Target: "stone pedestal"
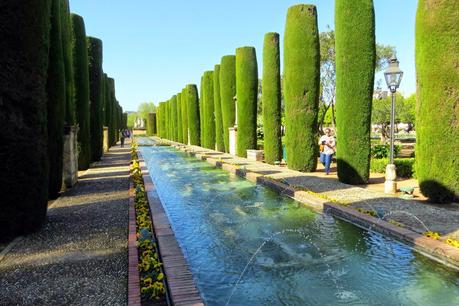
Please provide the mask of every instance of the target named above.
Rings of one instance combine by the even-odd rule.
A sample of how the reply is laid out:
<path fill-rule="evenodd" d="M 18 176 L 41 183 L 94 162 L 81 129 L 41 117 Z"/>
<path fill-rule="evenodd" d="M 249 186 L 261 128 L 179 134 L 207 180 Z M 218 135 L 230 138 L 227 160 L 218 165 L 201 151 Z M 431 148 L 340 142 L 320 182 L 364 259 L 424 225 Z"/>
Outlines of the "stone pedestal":
<path fill-rule="evenodd" d="M 247 150 L 247 159 L 255 161 L 263 161 L 263 150 Z"/>
<path fill-rule="evenodd" d="M 237 135 L 237 127 L 235 126 L 233 127 L 228 128 L 229 130 L 229 154 L 234 155 L 235 157 L 236 153 Z"/>
<path fill-rule="evenodd" d="M 104 126 L 103 129 L 103 150 L 104 152 L 108 152 L 109 148 L 109 140 L 108 127 Z"/>
<path fill-rule="evenodd" d="M 385 193 L 388 194 L 396 194 L 397 190 L 396 175 L 396 168 L 394 164 L 389 164 L 386 166 L 385 179 Z"/>
<path fill-rule="evenodd" d="M 64 139 L 63 162 L 63 180 L 65 187 L 69 188 L 73 186 L 77 183 L 78 177 L 78 145 L 77 140 L 78 126 L 66 126 L 64 129 Z"/>

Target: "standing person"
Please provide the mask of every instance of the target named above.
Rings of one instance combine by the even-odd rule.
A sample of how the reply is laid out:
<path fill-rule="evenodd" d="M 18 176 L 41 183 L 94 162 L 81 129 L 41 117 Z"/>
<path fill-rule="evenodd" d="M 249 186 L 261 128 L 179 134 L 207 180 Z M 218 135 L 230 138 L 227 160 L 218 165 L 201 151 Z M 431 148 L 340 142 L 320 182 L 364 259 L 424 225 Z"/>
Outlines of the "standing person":
<path fill-rule="evenodd" d="M 320 161 L 324 166 L 326 175 L 328 175 L 330 171 L 330 168 L 332 157 L 336 150 L 336 144 L 335 139 L 332 135 L 332 131 L 330 128 L 326 128 L 325 131 L 325 135 L 321 136 L 319 141 L 320 149 Z"/>
<path fill-rule="evenodd" d="M 124 146 L 125 139 L 126 135 L 126 131 L 127 130 L 123 129 L 120 134 L 121 134 L 120 138 L 121 144 L 121 148 L 125 147 Z"/>

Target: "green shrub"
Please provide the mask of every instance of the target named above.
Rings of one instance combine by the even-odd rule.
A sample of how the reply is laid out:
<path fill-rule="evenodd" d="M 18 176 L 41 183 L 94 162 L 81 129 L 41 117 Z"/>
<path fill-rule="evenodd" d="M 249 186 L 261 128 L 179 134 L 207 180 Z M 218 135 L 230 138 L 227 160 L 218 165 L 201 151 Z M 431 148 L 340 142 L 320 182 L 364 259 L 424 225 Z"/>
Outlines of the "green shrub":
<path fill-rule="evenodd" d="M 229 132 L 228 128 L 233 127 L 235 122 L 235 103 L 234 98 L 236 94 L 236 57 L 233 55 L 228 55 L 222 57 L 220 65 L 220 92 L 222 115 L 223 132 L 224 138 L 225 152 L 229 152 Z"/>
<path fill-rule="evenodd" d="M 320 57 L 319 40 L 317 24 L 317 13 L 315 5 L 296 5 L 288 8 L 284 41 L 284 89 L 286 136 L 287 164 L 290 169 L 302 171 L 316 171 L 318 148 L 317 141 L 318 133 L 317 126 L 320 80 Z"/>
<path fill-rule="evenodd" d="M 181 116 L 182 108 L 182 103 L 181 101 L 182 97 L 181 92 L 177 94 L 177 141 L 181 143 L 183 143 L 183 138 L 182 119 L 182 114 Z"/>
<path fill-rule="evenodd" d="M 258 76 L 256 52 L 254 47 L 242 47 L 236 49 L 236 84 L 237 106 L 237 121 L 238 129 L 236 147 L 236 152 L 239 157 L 247 157 L 247 149 L 256 149 L 257 144 L 256 131 L 257 104 L 258 86 Z"/>
<path fill-rule="evenodd" d="M 335 0 L 336 77 L 336 110 L 337 132 L 337 161 L 338 177 L 341 182 L 352 184 L 362 184 L 367 183 L 369 178 L 370 152 L 371 110 L 375 68 L 375 27 L 373 1 L 369 0 L 356 1 L 342 0 Z"/>
<path fill-rule="evenodd" d="M 79 126 L 78 137 L 77 137 L 80 150 L 78 157 L 78 170 L 85 170 L 89 168 L 91 158 L 90 137 L 90 119 L 89 84 L 88 59 L 86 35 L 84 21 L 82 17 L 72 13 L 72 22 L 74 46 L 73 50 L 74 68 L 75 94 L 77 122 Z"/>
<path fill-rule="evenodd" d="M 149 113 L 148 115 L 146 127 L 146 132 L 147 136 L 152 136 L 156 134 L 156 113 Z"/>
<path fill-rule="evenodd" d="M 2 47 L 0 47 L 0 90 L 1 94 L 0 111 L 0 120 L 2 127 L 0 138 L 2 146 L 0 150 L 0 190 L 1 194 L 0 209 L 0 241 L 19 235 L 31 233 L 39 229 L 45 223 L 48 200 L 48 185 L 47 112 L 47 98 L 46 93 L 49 41 L 50 1 L 36 1 L 16 0 L 14 1 L 0 1 L 0 34 Z"/>
<path fill-rule="evenodd" d="M 89 71 L 90 93 L 90 121 L 91 143 L 91 157 L 92 161 L 98 161 L 101 159 L 103 152 L 103 96 L 103 83 L 102 58 L 103 54 L 102 41 L 96 38 L 88 37 L 88 42 Z"/>
<path fill-rule="evenodd" d="M 415 168 L 414 166 L 415 162 L 415 158 L 398 158 L 394 160 L 396 168 L 396 173 L 398 177 L 405 178 L 411 178 L 415 177 Z M 386 167 L 389 163 L 389 158 L 384 158 L 382 159 L 371 159 L 370 166 L 370 171 L 373 173 L 385 173 Z"/>
<path fill-rule="evenodd" d="M 272 164 L 277 161 L 282 161 L 281 126 L 281 101 L 280 66 L 279 33 L 266 33 L 264 38 L 263 57 L 263 76 L 262 81 L 263 113 L 263 120 L 259 127 L 257 121 L 257 139 L 264 138 L 264 154 L 265 162 Z"/>
<path fill-rule="evenodd" d="M 459 61 L 458 57 L 459 43 L 459 10 L 457 1 L 435 1 L 419 0 L 416 19 L 416 62 L 417 84 L 417 103 L 416 124 L 417 142 L 416 149 L 417 171 L 421 192 L 430 199 L 437 202 L 450 202 L 459 198 L 459 162 L 457 157 L 459 145 L 458 97 L 459 93 Z"/>
<path fill-rule="evenodd" d="M 200 132 L 199 103 L 197 90 L 197 86 L 193 84 L 187 84 L 186 87 L 186 96 L 188 115 L 188 122 L 190 138 L 190 144 L 200 146 Z"/>
<path fill-rule="evenodd" d="M 215 148 L 215 128 L 214 105 L 213 75 L 215 73 L 212 71 L 205 71 L 204 74 L 202 88 L 202 94 L 201 98 L 203 110 L 203 136 L 202 146 L 206 148 L 214 150 Z"/>
<path fill-rule="evenodd" d="M 182 125 L 183 144 L 188 144 L 188 114 L 187 107 L 186 90 L 187 89 L 183 88 L 181 94 L 182 99 L 181 100 L 181 107 Z"/>
<path fill-rule="evenodd" d="M 216 150 L 223 152 L 225 151 L 223 130 L 222 115 L 221 103 L 220 88 L 220 65 L 214 65 L 213 83 L 214 99 L 215 123 L 215 134 Z"/>
<path fill-rule="evenodd" d="M 170 115 L 171 125 L 171 140 L 176 141 L 178 140 L 177 112 L 177 96 L 175 95 L 173 95 L 170 101 L 171 111 Z"/>
<path fill-rule="evenodd" d="M 371 157 L 377 159 L 387 158 L 390 157 L 390 145 L 386 144 L 387 145 L 375 145 L 371 147 Z M 394 157 L 398 155 L 401 149 L 401 146 L 399 145 L 394 145 Z"/>
<path fill-rule="evenodd" d="M 65 72 L 65 78 L 66 86 L 65 90 L 66 94 L 65 103 L 65 124 L 72 127 L 76 122 L 76 117 L 74 83 L 73 60 L 72 47 L 73 43 L 72 41 L 71 24 L 69 4 L 69 0 L 61 0 L 61 26 L 62 40 L 63 56 Z"/>

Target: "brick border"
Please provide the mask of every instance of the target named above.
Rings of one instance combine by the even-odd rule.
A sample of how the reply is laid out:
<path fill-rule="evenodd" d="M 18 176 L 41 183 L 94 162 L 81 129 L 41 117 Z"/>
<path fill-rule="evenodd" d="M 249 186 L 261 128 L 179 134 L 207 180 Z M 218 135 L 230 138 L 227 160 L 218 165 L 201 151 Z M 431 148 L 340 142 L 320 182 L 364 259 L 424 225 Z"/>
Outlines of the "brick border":
<path fill-rule="evenodd" d="M 141 306 L 140 285 L 140 277 L 138 269 L 138 251 L 137 247 L 136 226 L 136 218 L 134 197 L 135 195 L 133 182 L 131 177 L 130 179 L 129 194 L 129 203 L 128 244 L 128 299 L 127 304 L 130 306 Z"/>
<path fill-rule="evenodd" d="M 296 190 L 290 186 L 269 178 L 264 174 L 240 168 L 238 165 L 226 163 L 212 156 L 217 154 L 223 157 L 225 153 L 198 147 L 203 150 L 195 152 L 193 148 L 189 146 L 164 139 L 161 140 L 167 142 L 173 147 L 179 150 L 186 152 L 192 156 L 207 162 L 217 167 L 237 175 L 255 183 L 263 185 L 292 198 L 318 212 L 330 214 L 337 218 L 355 225 L 366 230 L 374 231 L 393 238 L 408 245 L 421 254 L 453 269 L 459 271 L 459 249 L 449 245 L 441 241 L 426 237 L 420 234 L 406 228 L 396 226 L 380 219 L 366 215 L 346 206 L 334 204 L 327 200 L 313 195 L 305 191 L 300 190 Z M 244 160 L 242 157 L 236 157 L 239 159 Z"/>

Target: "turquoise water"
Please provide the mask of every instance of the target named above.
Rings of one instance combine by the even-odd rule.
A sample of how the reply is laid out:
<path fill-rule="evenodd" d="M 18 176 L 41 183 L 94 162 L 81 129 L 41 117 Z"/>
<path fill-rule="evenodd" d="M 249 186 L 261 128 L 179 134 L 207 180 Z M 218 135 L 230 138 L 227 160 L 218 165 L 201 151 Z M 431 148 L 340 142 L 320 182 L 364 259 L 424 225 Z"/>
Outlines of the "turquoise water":
<path fill-rule="evenodd" d="M 370 233 L 326 215 L 318 214 L 291 199 L 279 195 L 268 189 L 232 175 L 169 147 L 140 147 L 171 223 L 174 232 L 187 260 L 206 305 L 459 305 L 459 274 L 416 253 L 403 244 L 375 233 Z"/>

